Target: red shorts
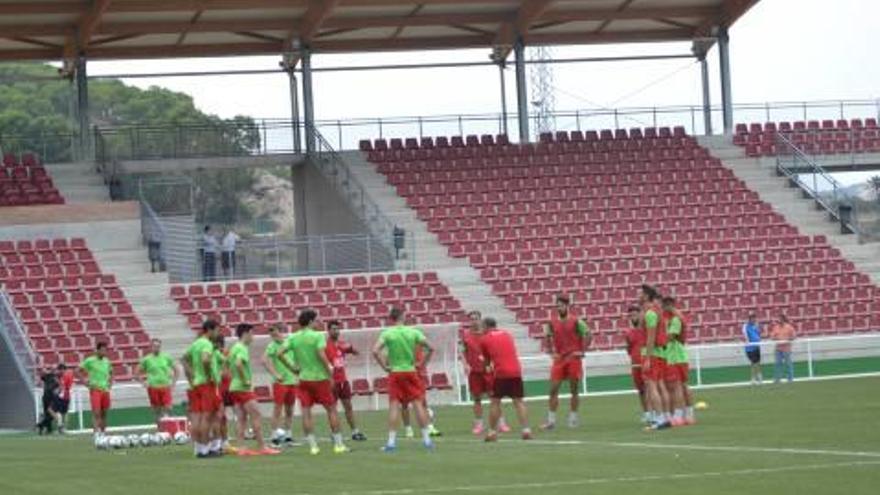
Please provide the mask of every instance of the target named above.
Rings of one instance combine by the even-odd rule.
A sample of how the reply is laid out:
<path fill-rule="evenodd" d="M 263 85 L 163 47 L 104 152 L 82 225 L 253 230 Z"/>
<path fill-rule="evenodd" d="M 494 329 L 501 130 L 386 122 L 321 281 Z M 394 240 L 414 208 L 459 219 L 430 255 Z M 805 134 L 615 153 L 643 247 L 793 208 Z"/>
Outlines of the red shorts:
<path fill-rule="evenodd" d="M 333 384 L 333 392 L 336 400 L 350 400 L 353 396 L 351 386 L 348 380 L 342 381 L 335 381 Z"/>
<path fill-rule="evenodd" d="M 160 388 L 148 387 L 147 392 L 151 408 L 169 408 L 172 404 L 172 392 L 170 387 L 162 387 Z"/>
<path fill-rule="evenodd" d="M 324 380 L 320 381 L 301 381 L 298 388 L 298 396 L 300 401 L 301 407 L 306 408 L 310 407 L 315 404 L 319 404 L 327 408 L 335 406 L 335 399 L 332 388 L 332 384 L 330 380 Z"/>
<path fill-rule="evenodd" d="M 425 395 L 425 385 L 421 378 L 417 372 L 391 372 L 388 377 L 389 393 L 389 400 L 398 402 L 403 405 L 422 400 Z"/>
<path fill-rule="evenodd" d="M 235 405 L 243 405 L 251 401 L 256 401 L 256 394 L 252 391 L 230 391 L 228 393 L 232 403 Z"/>
<path fill-rule="evenodd" d="M 468 384 L 471 396 L 475 398 L 482 397 L 480 396 L 491 394 L 493 389 L 493 377 L 490 373 L 476 372 L 471 372 L 468 376 Z"/>
<path fill-rule="evenodd" d="M 111 403 L 110 392 L 105 390 L 91 389 L 90 392 L 90 403 L 92 411 L 106 411 L 110 409 Z"/>
<path fill-rule="evenodd" d="M 551 381 L 556 382 L 560 382 L 568 380 L 581 380 L 583 376 L 582 360 L 578 358 L 570 358 L 559 361 L 555 361 L 552 365 L 551 370 Z"/>
<path fill-rule="evenodd" d="M 688 363 L 666 364 L 664 380 L 668 382 L 675 382 L 688 383 L 689 379 L 689 367 Z"/>
<path fill-rule="evenodd" d="M 519 399 L 524 397 L 524 387 L 522 377 L 508 377 L 504 378 L 500 377 L 496 377 L 493 382 L 492 397 L 495 399 L 500 399 L 506 397 L 514 399 Z"/>
<path fill-rule="evenodd" d="M 216 386 L 211 383 L 207 383 L 195 387 L 191 390 L 192 394 L 191 411 L 195 413 L 214 413 L 222 409 L 222 403 Z"/>
<path fill-rule="evenodd" d="M 644 391 L 645 384 L 642 369 L 640 366 L 633 366 L 631 369 L 632 378 L 635 389 L 639 391 L 640 393 Z"/>
<path fill-rule="evenodd" d="M 295 385 L 287 385 L 279 383 L 273 383 L 272 390 L 273 402 L 277 405 L 285 405 L 294 406 L 298 392 L 298 387 Z"/>
<path fill-rule="evenodd" d="M 195 395 L 193 389 L 187 389 L 186 393 L 187 399 L 187 408 L 188 412 L 194 412 L 193 409 L 194 405 Z"/>
<path fill-rule="evenodd" d="M 650 367 L 646 369 L 643 368 L 643 378 L 647 381 L 659 382 L 665 379 L 666 367 L 666 363 L 665 359 L 655 356 L 650 357 L 651 362 Z"/>

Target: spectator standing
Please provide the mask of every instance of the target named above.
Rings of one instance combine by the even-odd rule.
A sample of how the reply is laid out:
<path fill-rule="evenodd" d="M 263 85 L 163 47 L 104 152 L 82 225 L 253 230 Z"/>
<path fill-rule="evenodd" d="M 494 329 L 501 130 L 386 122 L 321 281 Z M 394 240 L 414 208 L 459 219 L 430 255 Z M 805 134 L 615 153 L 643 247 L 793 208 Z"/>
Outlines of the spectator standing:
<path fill-rule="evenodd" d="M 751 385 L 760 385 L 763 381 L 761 362 L 761 330 L 760 326 L 756 320 L 756 314 L 750 313 L 747 320 L 742 327 L 743 338 L 746 343 L 745 350 L 746 355 L 750 363 L 751 373 Z"/>
<path fill-rule="evenodd" d="M 203 254 L 203 281 L 212 281 L 216 279 L 216 258 L 220 248 L 218 240 L 214 235 L 210 225 L 205 225 L 202 244 Z"/>
<path fill-rule="evenodd" d="M 780 383 L 784 368 L 788 382 L 793 382 L 793 363 L 791 358 L 792 342 L 795 338 L 795 330 L 792 324 L 788 320 L 784 314 L 779 316 L 779 321 L 773 326 L 769 337 L 776 342 L 775 355 L 774 383 Z"/>
<path fill-rule="evenodd" d="M 52 407 L 58 394 L 59 385 L 58 376 L 54 369 L 48 368 L 40 375 L 43 390 L 42 401 L 42 412 L 39 423 L 37 423 L 37 429 L 40 435 L 52 433 L 54 424 L 54 415 L 52 411 Z"/>
<path fill-rule="evenodd" d="M 231 228 L 227 228 L 221 242 L 221 262 L 224 278 L 230 279 L 235 277 L 236 267 L 237 267 L 236 258 L 236 243 L 242 239 Z"/>
<path fill-rule="evenodd" d="M 71 396 L 71 390 L 75 380 L 75 376 L 73 370 L 68 368 L 64 363 L 58 364 L 57 372 L 60 383 L 59 390 L 54 403 L 52 409 L 58 429 L 59 433 L 64 433 L 66 425 L 66 416 L 68 412 Z"/>

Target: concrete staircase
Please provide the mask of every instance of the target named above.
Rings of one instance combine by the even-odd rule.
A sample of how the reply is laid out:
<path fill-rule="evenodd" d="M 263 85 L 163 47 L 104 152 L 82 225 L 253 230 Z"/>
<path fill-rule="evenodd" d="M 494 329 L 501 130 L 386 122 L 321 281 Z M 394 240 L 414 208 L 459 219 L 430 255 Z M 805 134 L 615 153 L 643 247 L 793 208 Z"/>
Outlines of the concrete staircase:
<path fill-rule="evenodd" d="M 540 349 L 538 343 L 527 336 L 527 329 L 516 321 L 515 314 L 506 308 L 502 299 L 492 293 L 490 286 L 482 281 L 478 272 L 464 259 L 449 257 L 447 248 L 439 242 L 436 235 L 428 231 L 426 223 L 417 218 L 416 213 L 376 169 L 375 165 L 367 161 L 363 153 L 356 151 L 349 151 L 340 153 L 352 174 L 364 187 L 368 196 L 377 204 L 391 221 L 413 235 L 415 246 L 408 246 L 405 254 L 412 263 L 413 270 L 427 270 L 436 271 L 440 279 L 449 287 L 452 294 L 461 301 L 467 310 L 474 309 L 481 311 L 483 315 L 496 317 L 501 327 L 509 329 L 515 334 L 521 352 L 535 353 Z"/>
<path fill-rule="evenodd" d="M 47 164 L 45 168 L 67 203 L 82 203 L 105 202 L 110 200 L 108 189 L 104 184 L 101 176 L 96 173 L 92 163 L 80 162 L 76 163 Z"/>
<path fill-rule="evenodd" d="M 192 333 L 183 317 L 178 313 L 176 304 L 169 298 L 169 279 L 167 273 L 152 273 L 145 247 L 141 245 L 141 227 L 139 221 L 134 220 L 114 224 L 111 231 L 91 231 L 84 236 L 103 272 L 113 274 L 148 334 L 163 340 L 164 349 L 177 357 L 192 340 Z M 108 190 L 92 163 L 78 162 L 79 163 L 47 164 L 46 168 L 67 203 L 94 203 L 110 201 Z"/>
<path fill-rule="evenodd" d="M 746 156 L 743 148 L 733 145 L 730 136 L 702 136 L 697 138 L 701 145 L 705 147 L 751 189 L 759 194 L 760 198 L 770 204 L 774 210 L 783 215 L 789 223 L 797 227 L 806 235 L 825 235 L 830 244 L 839 249 L 846 258 L 853 262 L 858 270 L 869 275 L 875 284 L 880 284 L 880 244 L 859 244 L 857 236 L 850 234 L 842 234 L 838 223 L 831 221 L 826 211 L 818 208 L 813 200 L 804 197 L 800 189 L 790 187 L 786 178 L 777 176 L 775 172 L 775 159 L 771 157 L 754 158 Z"/>
<path fill-rule="evenodd" d="M 169 281 L 167 273 L 151 273 L 145 250 L 139 243 L 140 235 L 140 225 L 138 221 L 133 221 L 121 229 L 114 229 L 113 236 L 132 240 L 131 246 L 121 246 L 103 247 L 100 239 L 87 238 L 87 242 L 103 272 L 113 274 L 148 334 L 153 337 L 162 339 L 164 348 L 174 356 L 180 355 L 193 339 L 192 332 L 189 328 L 185 319 L 177 312 L 177 305 L 169 298 Z"/>

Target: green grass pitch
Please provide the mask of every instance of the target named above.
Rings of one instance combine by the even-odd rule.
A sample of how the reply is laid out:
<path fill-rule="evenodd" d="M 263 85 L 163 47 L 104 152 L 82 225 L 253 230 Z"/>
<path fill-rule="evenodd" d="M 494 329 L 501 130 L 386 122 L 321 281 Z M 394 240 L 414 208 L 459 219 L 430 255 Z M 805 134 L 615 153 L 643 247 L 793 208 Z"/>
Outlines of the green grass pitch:
<path fill-rule="evenodd" d="M 416 440 L 401 439 L 397 454 L 383 454 L 378 451 L 385 437 L 382 413 L 361 415 L 369 442 L 351 445 L 355 450 L 347 455 L 333 455 L 327 443 L 320 456 L 310 457 L 304 447 L 294 447 L 275 457 L 194 460 L 189 446 L 107 451 L 94 450 L 89 436 L 45 437 L 10 435 L 0 437 L 0 492 L 15 495 L 73 493 L 142 495 L 173 494 L 309 494 L 348 495 L 476 493 L 481 494 L 601 494 L 648 493 L 652 495 L 723 494 L 875 494 L 880 483 L 880 393 L 880 378 L 862 378 L 749 388 L 701 390 L 696 397 L 709 403 L 709 409 L 701 412 L 697 426 L 652 433 L 642 432 L 636 422 L 635 396 L 590 397 L 583 403 L 581 428 L 536 434 L 536 440 L 527 444 L 512 435 L 491 446 L 470 435 L 470 409 L 461 406 L 437 409 L 438 426 L 445 432 L 434 453 L 424 452 Z M 544 401 L 529 402 L 533 425 L 544 417 Z"/>

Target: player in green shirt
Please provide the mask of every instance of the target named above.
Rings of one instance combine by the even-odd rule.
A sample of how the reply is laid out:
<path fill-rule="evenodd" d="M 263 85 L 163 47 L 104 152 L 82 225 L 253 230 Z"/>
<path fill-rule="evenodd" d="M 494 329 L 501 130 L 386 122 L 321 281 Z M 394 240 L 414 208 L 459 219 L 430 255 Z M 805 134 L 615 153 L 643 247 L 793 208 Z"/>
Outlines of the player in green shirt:
<path fill-rule="evenodd" d="M 231 375 L 227 361 L 228 352 L 225 342 L 225 336 L 221 333 L 216 336 L 213 340 L 214 348 L 212 355 L 211 370 L 212 381 L 217 384 L 220 405 L 218 409 L 218 419 L 214 422 L 212 435 L 219 438 L 224 453 L 236 453 L 237 451 L 230 443 L 228 437 L 228 421 L 227 408 L 232 409 L 234 406 L 230 393 Z"/>
<path fill-rule="evenodd" d="M 676 300 L 672 297 L 665 297 L 662 301 L 664 318 L 667 322 L 666 328 L 668 339 L 666 347 L 667 370 L 666 377 L 666 385 L 670 395 L 673 406 L 673 417 L 671 422 L 673 426 L 682 426 L 696 423 L 692 405 L 692 397 L 688 386 L 689 376 L 688 354 L 686 347 L 686 323 L 684 317 L 676 307 Z"/>
<path fill-rule="evenodd" d="M 219 399 L 214 370 L 214 355 L 215 347 L 213 341 L 219 334 L 219 325 L 213 320 L 206 320 L 203 324 L 199 336 L 186 351 L 181 360 L 185 375 L 190 385 L 189 399 L 190 403 L 191 431 L 196 456 L 200 458 L 212 457 L 222 454 L 222 441 L 219 435 L 220 411 L 222 406 Z"/>
<path fill-rule="evenodd" d="M 238 455 L 272 455 L 279 454 L 278 450 L 267 448 L 262 433 L 262 418 L 253 389 L 250 355 L 249 349 L 253 340 L 253 326 L 247 323 L 242 323 L 236 326 L 236 334 L 238 341 L 230 348 L 227 359 L 227 365 L 231 373 L 230 394 L 238 420 L 237 437 L 240 444 L 244 443 L 248 422 L 253 430 L 258 449 L 254 451 L 245 449 L 237 449 Z"/>
<path fill-rule="evenodd" d="M 153 410 L 158 428 L 161 419 L 169 414 L 172 406 L 172 391 L 178 377 L 178 370 L 170 355 L 161 351 L 161 340 L 152 338 L 150 352 L 142 357 L 139 366 L 140 380 L 147 390 L 150 405 Z"/>
<path fill-rule="evenodd" d="M 107 413 L 110 407 L 110 391 L 112 387 L 112 365 L 107 355 L 107 342 L 98 342 L 95 353 L 84 360 L 79 366 L 80 379 L 87 384 L 90 392 L 90 402 L 93 421 L 93 429 L 96 437 L 103 437 L 106 431 Z"/>
<path fill-rule="evenodd" d="M 289 445 L 293 443 L 292 429 L 294 406 L 296 400 L 299 376 L 282 363 L 278 355 L 284 346 L 286 338 L 280 326 L 274 325 L 269 328 L 270 341 L 266 348 L 262 361 L 264 367 L 273 379 L 272 390 L 274 406 L 272 420 L 272 444 L 277 447 L 283 443 Z M 284 353 L 287 360 L 295 366 L 295 361 L 292 350 L 284 349 Z"/>
<path fill-rule="evenodd" d="M 405 312 L 399 308 L 392 308 L 389 317 L 391 325 L 382 332 L 372 351 L 374 358 L 382 369 L 388 373 L 389 393 L 388 441 L 383 448 L 384 452 L 391 453 L 396 451 L 396 436 L 400 421 L 402 406 L 412 403 L 415 409 L 417 420 L 421 428 L 424 447 L 430 450 L 434 448 L 429 429 L 429 416 L 423 399 L 425 395 L 425 386 L 418 374 L 417 367 L 426 365 L 434 350 L 420 329 L 405 325 Z M 417 363 L 416 356 L 419 347 L 424 348 L 423 361 Z"/>
<path fill-rule="evenodd" d="M 331 375 L 332 365 L 325 352 L 327 333 L 314 330 L 318 320 L 317 312 L 309 308 L 301 311 L 298 320 L 300 329 L 289 336 L 283 347 L 278 350 L 277 356 L 290 371 L 298 371 L 300 380 L 299 386 L 302 416 L 303 431 L 310 446 L 310 453 L 315 456 L 321 452 L 314 435 L 314 423 L 311 408 L 315 403 L 323 406 L 327 414 L 334 444 L 333 452 L 337 454 L 349 452 L 343 441 L 332 388 Z M 293 351 L 295 365 L 286 358 L 287 351 Z"/>
<path fill-rule="evenodd" d="M 643 285 L 641 289 L 640 301 L 642 305 L 642 320 L 646 334 L 646 341 L 644 357 L 642 365 L 643 374 L 646 385 L 646 395 L 653 418 L 649 429 L 664 429 L 671 426 L 669 414 L 669 398 L 665 383 L 665 342 L 665 330 L 661 316 L 661 308 L 659 303 L 661 296 L 655 288 L 649 285 Z"/>

